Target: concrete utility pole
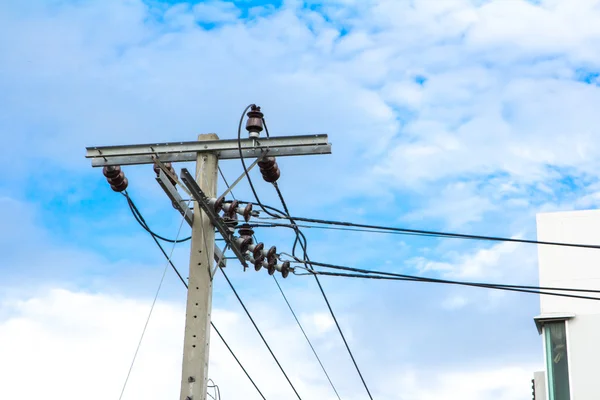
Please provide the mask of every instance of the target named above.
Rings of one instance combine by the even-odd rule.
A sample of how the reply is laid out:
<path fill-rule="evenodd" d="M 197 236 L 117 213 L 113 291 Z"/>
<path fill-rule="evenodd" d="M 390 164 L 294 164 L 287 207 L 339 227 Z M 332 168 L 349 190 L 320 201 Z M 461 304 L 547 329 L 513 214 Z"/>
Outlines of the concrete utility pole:
<path fill-rule="evenodd" d="M 249 236 L 243 236 L 241 226 L 238 237 L 234 236 L 235 229 L 218 214 L 223 210 L 230 220 L 236 213 L 248 219 L 251 208 L 238 207 L 238 201 L 228 202 L 224 200 L 225 195 L 217 196 L 218 160 L 239 159 L 241 153 L 244 158 L 256 158 L 250 169 L 261 159 L 259 166 L 264 179 L 269 182 L 279 179 L 279 171 L 273 157 L 322 154 L 331 154 L 331 148 L 326 135 L 310 135 L 261 138 L 262 114 L 259 107 L 252 106 L 247 127 L 250 137 L 239 141 L 235 139 L 220 140 L 216 134 L 199 134 L 198 141 L 97 147 L 87 147 L 86 157 L 91 159 L 93 167 L 103 167 L 105 175 L 114 191 L 123 192 L 128 184 L 120 165 L 154 164 L 157 180 L 173 204 L 192 228 L 192 235 L 186 316 L 180 400 L 206 400 L 207 388 L 212 297 L 213 259 L 221 267 L 225 267 L 225 256 L 215 244 L 215 228 L 245 268 L 252 263 L 256 271 L 265 268 L 271 275 L 279 270 L 284 278 L 290 273 L 289 262 L 280 263 L 274 246 L 267 250 L 262 243 L 253 244 Z M 193 213 L 177 191 L 176 185 L 181 184 L 169 162 L 196 161 L 196 179 L 184 168 L 181 173 L 182 180 L 195 205 Z M 242 180 L 242 175 L 233 185 Z"/>
<path fill-rule="evenodd" d="M 212 263 L 215 238 L 215 232 L 210 220 L 201 207 L 195 207 L 192 227 L 186 319 L 180 400 L 206 400 L 207 387 L 210 333 L 210 322 L 212 299 Z M 209 153 L 199 153 L 197 157 L 196 172 L 197 184 L 208 196 L 215 197 L 217 189 L 217 155 Z M 214 134 L 205 134 L 198 137 L 199 142 L 218 140 L 218 136 Z"/>

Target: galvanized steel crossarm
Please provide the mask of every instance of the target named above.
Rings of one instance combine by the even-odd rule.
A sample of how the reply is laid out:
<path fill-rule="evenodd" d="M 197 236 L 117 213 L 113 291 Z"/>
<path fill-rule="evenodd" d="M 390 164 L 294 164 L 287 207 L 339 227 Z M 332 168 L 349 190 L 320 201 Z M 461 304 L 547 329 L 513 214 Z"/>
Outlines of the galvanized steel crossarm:
<path fill-rule="evenodd" d="M 144 144 L 113 146 L 91 147 L 86 147 L 86 158 L 96 158 L 107 159 L 113 157 L 140 156 L 173 154 L 206 152 L 215 153 L 219 153 L 231 151 L 238 151 L 238 143 L 237 139 L 225 139 L 227 140 L 209 141 L 198 141 Z M 257 149 L 268 150 L 279 148 L 309 146 L 328 146 L 328 136 L 324 134 L 317 134 L 315 135 L 283 136 L 278 137 L 250 139 L 242 139 L 239 144 L 242 150 L 253 150 Z"/>
<path fill-rule="evenodd" d="M 232 238 L 232 234 L 231 232 L 209 203 L 209 199 L 198 185 L 192 176 L 186 168 L 181 169 L 181 179 L 187 187 L 191 194 L 198 204 L 205 212 L 215 227 L 238 258 L 244 267 L 244 269 L 248 268 L 245 257 L 238 245 Z"/>
<path fill-rule="evenodd" d="M 259 147 L 252 149 L 244 149 L 242 152 L 244 158 L 257 158 L 266 155 L 277 157 L 292 156 L 331 154 L 331 144 L 325 145 L 317 145 L 293 147 L 270 147 L 266 149 Z M 116 156 L 103 158 L 103 156 L 92 158 L 92 167 L 98 167 L 120 165 L 118 166 L 129 165 L 152 164 L 157 156 L 153 154 L 146 155 Z M 188 162 L 195 161 L 197 157 L 197 152 L 185 152 L 183 153 L 164 153 L 158 156 L 162 162 Z M 217 153 L 220 160 L 233 159 L 239 159 L 239 151 L 237 150 L 223 150 Z"/>

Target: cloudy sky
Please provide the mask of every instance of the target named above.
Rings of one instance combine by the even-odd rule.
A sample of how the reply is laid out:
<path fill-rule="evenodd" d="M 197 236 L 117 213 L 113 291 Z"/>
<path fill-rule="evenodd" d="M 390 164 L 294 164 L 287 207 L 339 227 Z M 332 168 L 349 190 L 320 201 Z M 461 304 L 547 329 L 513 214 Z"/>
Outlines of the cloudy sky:
<path fill-rule="evenodd" d="M 0 399 L 14 399 L 28 393 L 44 393 L 44 399 L 117 399 L 166 263 L 148 235 L 134 222 L 122 197 L 112 192 L 100 172 L 84 158 L 85 146 L 192 140 L 200 133 L 215 132 L 222 138 L 234 138 L 241 110 L 249 103 L 261 104 L 272 135 L 327 133 L 333 145 L 333 155 L 280 159 L 280 186 L 294 215 L 417 228 L 534 238 L 536 212 L 596 208 L 600 200 L 597 106 L 600 102 L 600 0 L 440 0 L 218 1 L 196 2 L 125 0 L 7 0 L 0 2 L 0 123 L 3 169 L 0 180 L 0 377 Z M 542 346 L 532 319 L 540 310 L 536 296 L 403 282 L 360 282 L 339 278 L 321 280 L 374 398 L 384 400 L 511 400 L 530 399 L 532 373 L 542 368 Z M 536 248 L 528 246 L 327 231 L 307 230 L 312 260 L 437 277 L 530 284 L 537 283 Z M 336 399 L 272 279 L 263 272 L 245 272 L 232 261 L 226 270 L 303 399 Z M 123 399 L 168 399 L 179 395 L 186 292 L 172 272 L 168 272 Z M 291 276 L 281 284 L 344 400 L 368 398 L 312 278 Z M 220 275 L 215 281 L 213 320 L 268 399 L 296 398 Z M 125 167 L 131 194 L 154 231 L 174 238 L 181 220 L 156 183 L 150 166 Z M 209 375 L 219 385 L 223 399 L 260 398 L 214 333 Z M 257 231 L 258 238 L 289 252 L 293 243 L 289 231 Z M 258 192 L 266 203 L 279 206 L 275 193 L 254 170 Z M 181 243 L 174 251 L 175 264 L 186 274 L 190 246 Z M 231 181 L 242 171 L 238 161 L 222 161 L 223 170 Z M 235 189 L 237 197 L 251 197 L 245 182 Z"/>

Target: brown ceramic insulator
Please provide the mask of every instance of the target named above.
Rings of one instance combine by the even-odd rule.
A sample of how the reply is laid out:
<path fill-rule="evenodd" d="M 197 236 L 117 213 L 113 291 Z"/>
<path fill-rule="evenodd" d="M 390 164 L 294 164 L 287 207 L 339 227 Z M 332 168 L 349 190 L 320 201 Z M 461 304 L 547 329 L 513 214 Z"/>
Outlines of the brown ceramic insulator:
<path fill-rule="evenodd" d="M 260 111 L 260 107 L 252 104 L 251 109 L 252 110 L 247 113 L 248 119 L 246 126 L 246 130 L 251 133 L 253 132 L 259 134 L 263 129 L 263 120 L 264 114 Z"/>
<path fill-rule="evenodd" d="M 235 216 L 237 220 L 237 217 L 236 212 L 239 205 L 239 203 L 236 199 L 229 204 L 229 207 L 226 211 L 227 215 L 232 218 Z"/>
<path fill-rule="evenodd" d="M 270 182 L 274 182 L 278 180 L 280 176 L 280 171 L 274 157 L 266 157 L 259 161 L 258 163 L 260 170 L 262 176 L 265 181 Z"/>
<path fill-rule="evenodd" d="M 273 275 L 275 273 L 276 269 L 275 265 L 268 264 L 270 265 L 267 267 L 268 273 L 269 275 Z"/>
<path fill-rule="evenodd" d="M 104 176 L 109 179 L 117 176 L 122 172 L 120 166 L 104 166 L 102 171 Z"/>
<path fill-rule="evenodd" d="M 219 213 L 223 208 L 224 200 L 225 200 L 223 196 L 220 196 L 216 201 L 214 205 L 214 209 L 216 213 Z"/>
<path fill-rule="evenodd" d="M 242 224 L 242 225 L 238 227 L 238 233 L 240 237 L 247 237 L 252 238 L 254 234 L 254 230 L 247 224 Z"/>
<path fill-rule="evenodd" d="M 112 185 L 111 183 L 111 189 L 116 192 L 122 192 L 127 189 L 128 185 L 128 180 L 129 179 L 125 178 L 117 185 Z"/>
<path fill-rule="evenodd" d="M 269 262 L 271 263 L 274 259 L 276 263 L 277 257 L 277 250 L 275 246 L 272 246 L 267 252 L 266 256 Z"/>
<path fill-rule="evenodd" d="M 276 165 L 276 159 L 273 157 L 265 157 L 261 160 L 257 162 L 261 171 L 266 170 L 268 170 L 272 168 Z"/>
<path fill-rule="evenodd" d="M 282 275 L 283 278 L 287 278 L 290 272 L 290 262 L 288 261 L 284 261 L 286 262 L 283 262 L 281 271 Z"/>
<path fill-rule="evenodd" d="M 249 247 L 252 243 L 252 238 L 250 237 L 242 237 L 238 238 L 240 239 L 238 243 L 240 248 L 241 252 L 244 253 L 248 250 L 248 245 Z"/>
<path fill-rule="evenodd" d="M 277 165 L 275 168 L 268 172 L 262 174 L 264 180 L 271 183 L 276 182 L 280 177 L 280 171 Z"/>
<path fill-rule="evenodd" d="M 257 244 L 256 244 L 253 250 L 253 255 L 255 259 L 262 257 L 264 258 L 263 253 L 264 245 L 265 244 L 261 242 Z"/>
<path fill-rule="evenodd" d="M 264 260 L 264 256 L 255 259 L 254 264 L 255 270 L 258 271 L 262 268 Z"/>
<path fill-rule="evenodd" d="M 248 203 L 244 209 L 243 214 L 244 219 L 247 223 L 250 220 L 252 211 L 253 208 L 251 203 Z"/>
<path fill-rule="evenodd" d="M 128 181 L 123 172 L 121 171 L 116 177 L 108 178 L 107 180 L 110 185 L 112 190 L 116 192 L 120 192 L 125 191 L 128 185 Z"/>

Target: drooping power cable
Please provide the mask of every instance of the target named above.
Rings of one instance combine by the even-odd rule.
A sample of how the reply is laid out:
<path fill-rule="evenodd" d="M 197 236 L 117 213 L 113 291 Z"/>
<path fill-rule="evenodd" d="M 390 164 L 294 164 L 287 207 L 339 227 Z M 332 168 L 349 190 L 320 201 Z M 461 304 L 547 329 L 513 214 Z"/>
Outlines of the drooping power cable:
<path fill-rule="evenodd" d="M 299 221 L 318 224 L 362 228 L 401 233 L 406 234 L 414 234 L 444 238 L 466 239 L 505 242 L 544 245 L 594 249 L 600 249 L 600 245 L 596 245 L 547 241 L 543 241 L 502 237 L 466 234 L 426 230 L 413 229 L 363 224 L 341 221 L 326 220 L 313 218 L 301 217 L 293 217 L 294 221 Z M 279 219 L 288 219 L 286 216 Z"/>
<path fill-rule="evenodd" d="M 265 396 L 262 393 L 250 375 L 222 335 L 213 322 L 211 320 L 211 325 L 228 350 L 242 370 L 259 394 L 263 400 L 266 400 Z M 158 240 L 152 235 L 151 235 L 159 249 L 167 260 L 169 264 L 177 275 L 185 287 L 188 288 L 188 284 L 182 276 Z M 131 204 L 135 209 L 135 204 L 131 199 Z M 143 222 L 144 220 L 140 212 L 139 215 Z"/>
<path fill-rule="evenodd" d="M 183 217 L 178 230 L 178 231 L 170 252 L 167 257 L 167 253 L 163 251 L 167 258 L 167 262 L 164 268 L 154 297 L 146 320 L 139 340 L 131 363 L 118 400 L 121 400 L 125 391 L 138 354 L 149 323 L 165 278 L 168 267 L 171 262 L 171 258 L 173 254 L 175 247 L 178 242 L 178 238 L 181 232 L 182 227 L 185 220 Z M 126 191 L 124 195 L 126 198 L 131 208 L 134 204 L 127 193 Z M 156 240 L 153 234 L 153 238 Z"/>
<path fill-rule="evenodd" d="M 424 277 L 380 271 L 363 269 L 311 261 L 312 265 L 332 269 L 354 272 L 356 274 L 336 273 L 307 269 L 307 274 L 296 274 L 299 275 L 318 275 L 370 279 L 396 280 L 458 285 L 519 292 L 554 296 L 575 298 L 591 300 L 600 300 L 600 298 L 588 296 L 573 295 L 564 293 L 555 293 L 552 291 L 561 292 L 577 292 L 600 293 L 600 290 L 570 288 L 523 285 L 498 284 L 477 282 L 459 281 Z M 303 263 L 303 260 L 295 260 L 299 263 Z"/>
<path fill-rule="evenodd" d="M 321 283 L 316 274 L 314 276 L 316 282 L 323 297 L 334 322 L 357 372 L 366 391 L 370 399 L 373 400 L 371 393 L 347 341 L 339 323 Z M 299 228 L 295 227 L 296 239 L 295 239 L 292 253 L 295 257 L 295 249 L 297 244 L 299 243 L 303 251 L 304 255 L 305 264 L 309 270 L 313 269 L 307 253 L 307 242 L 306 238 Z M 275 188 L 284 209 L 285 214 L 292 225 L 295 226 L 295 220 L 290 215 L 290 213 L 284 198 L 276 182 L 273 183 Z"/>
<path fill-rule="evenodd" d="M 256 324 L 253 318 L 238 294 L 237 291 L 229 279 L 223 268 L 219 266 L 222 273 L 233 292 L 256 330 L 273 358 L 278 366 L 297 397 L 301 400 L 301 398 L 279 361 L 271 349 L 268 343 L 264 337 L 262 333 Z"/>
<path fill-rule="evenodd" d="M 308 337 L 300 321 L 297 317 L 282 288 L 275 276 L 272 276 L 282 296 L 305 338 L 317 360 L 323 371 L 329 383 L 339 400 L 341 400 L 337 390 L 330 377 L 312 343 Z M 219 172 L 223 181 L 228 189 L 230 189 L 230 186 L 228 182 L 221 169 L 219 167 Z M 266 127 L 266 123 L 263 118 L 263 122 L 265 125 L 265 129 L 268 137 L 268 131 Z M 234 200 L 236 199 L 232 190 L 230 192 Z M 273 208 L 273 211 L 277 212 L 282 214 L 282 212 Z M 254 237 L 254 241 L 257 242 L 256 237 Z M 238 257 L 233 257 L 236 259 Z"/>

